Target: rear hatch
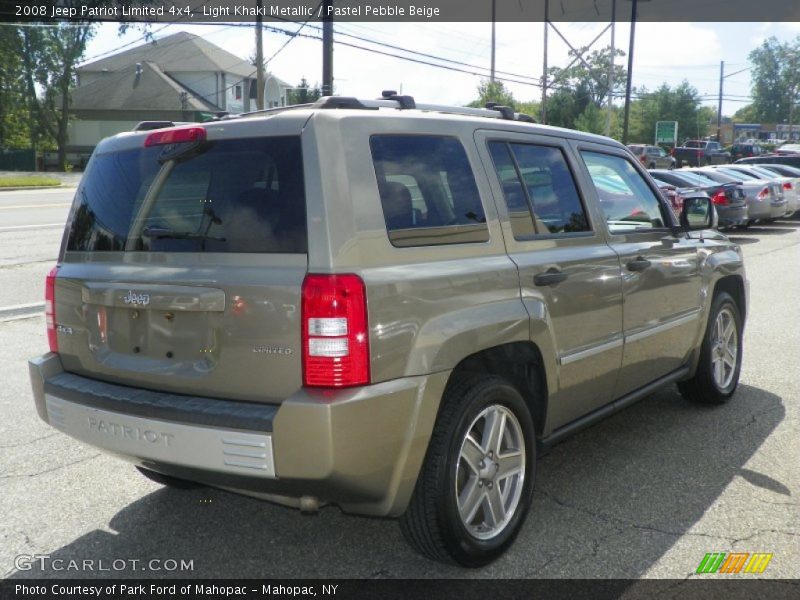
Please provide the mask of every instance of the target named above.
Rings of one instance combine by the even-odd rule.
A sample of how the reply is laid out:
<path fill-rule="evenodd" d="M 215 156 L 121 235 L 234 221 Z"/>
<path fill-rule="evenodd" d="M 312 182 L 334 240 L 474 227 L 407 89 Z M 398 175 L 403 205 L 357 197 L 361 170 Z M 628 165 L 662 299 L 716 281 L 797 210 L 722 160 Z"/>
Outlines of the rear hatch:
<path fill-rule="evenodd" d="M 69 219 L 56 284 L 56 313 L 59 353 L 66 370 L 101 380 L 176 393 L 278 403 L 302 386 L 300 324 L 301 285 L 307 270 L 307 226 L 300 134 L 269 137 L 197 140 L 174 143 L 168 138 L 149 138 L 155 145 L 145 145 L 145 135 L 129 136 L 127 141 L 101 144 L 82 179 Z"/>

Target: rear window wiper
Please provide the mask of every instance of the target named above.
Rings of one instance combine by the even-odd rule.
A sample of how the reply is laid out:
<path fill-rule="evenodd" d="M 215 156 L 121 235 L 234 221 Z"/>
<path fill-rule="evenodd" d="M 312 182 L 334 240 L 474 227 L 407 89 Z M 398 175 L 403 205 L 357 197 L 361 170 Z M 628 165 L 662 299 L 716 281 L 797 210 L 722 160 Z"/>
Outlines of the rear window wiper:
<path fill-rule="evenodd" d="M 170 229 L 157 227 L 147 227 L 142 232 L 142 236 L 157 239 L 181 239 L 204 240 L 209 240 L 225 242 L 227 238 L 195 232 L 185 232 L 175 231 Z"/>

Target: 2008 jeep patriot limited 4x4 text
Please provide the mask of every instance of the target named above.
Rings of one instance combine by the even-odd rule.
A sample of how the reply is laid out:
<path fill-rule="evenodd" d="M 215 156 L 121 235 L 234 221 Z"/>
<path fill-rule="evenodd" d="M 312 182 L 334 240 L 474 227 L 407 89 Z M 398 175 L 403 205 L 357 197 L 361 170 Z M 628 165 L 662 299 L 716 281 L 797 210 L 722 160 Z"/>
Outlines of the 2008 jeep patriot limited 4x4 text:
<path fill-rule="evenodd" d="M 307 508 L 333 502 L 349 513 L 399 517 L 406 539 L 428 557 L 476 567 L 496 558 L 513 542 L 531 502 L 538 450 L 673 381 L 692 402 L 723 403 L 734 393 L 739 377 L 747 293 L 741 250 L 715 231 L 715 210 L 706 198 L 687 201 L 678 220 L 638 161 L 621 145 L 607 138 L 529 123 L 502 106 L 488 110 L 416 105 L 411 97 L 388 94 L 376 101 L 331 97 L 310 105 L 197 124 L 121 134 L 100 142 L 77 190 L 58 261 L 46 282 L 46 311 L 50 352 L 29 362 L 37 413 L 53 427 L 132 462 L 147 475 L 163 482 L 194 481 Z"/>

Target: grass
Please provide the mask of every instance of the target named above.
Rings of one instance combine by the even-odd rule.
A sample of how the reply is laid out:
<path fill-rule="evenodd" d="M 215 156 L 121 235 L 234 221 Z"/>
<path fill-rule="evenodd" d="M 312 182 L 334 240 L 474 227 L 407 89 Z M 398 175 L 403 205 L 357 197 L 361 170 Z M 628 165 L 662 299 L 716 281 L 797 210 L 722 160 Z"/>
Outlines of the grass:
<path fill-rule="evenodd" d="M 10 177 L 0 177 L 0 188 L 15 187 L 48 187 L 61 185 L 61 182 L 55 178 L 43 176 L 12 176 Z"/>

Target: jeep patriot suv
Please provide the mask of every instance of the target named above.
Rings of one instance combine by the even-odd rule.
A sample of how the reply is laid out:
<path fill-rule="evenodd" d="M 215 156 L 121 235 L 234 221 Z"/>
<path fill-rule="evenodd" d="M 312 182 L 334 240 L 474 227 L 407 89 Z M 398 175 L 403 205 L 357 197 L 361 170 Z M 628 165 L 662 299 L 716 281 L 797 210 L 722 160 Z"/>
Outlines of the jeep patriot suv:
<path fill-rule="evenodd" d="M 353 514 L 399 517 L 406 540 L 428 557 L 472 567 L 488 563 L 511 545 L 531 504 L 538 451 L 673 381 L 691 402 L 724 403 L 736 391 L 740 368 L 747 293 L 741 250 L 713 229 L 716 215 L 708 198 L 690 200 L 677 220 L 647 172 L 623 145 L 603 137 L 535 124 L 504 107 L 477 109 L 416 105 L 413 98 L 387 93 L 378 101 L 328 96 L 311 105 L 266 111 L 202 124 L 167 126 L 117 135 L 98 144 L 75 196 L 57 264 L 46 279 L 46 318 L 50 352 L 29 362 L 37 412 L 50 426 L 133 463 L 147 476 L 166 484 L 197 482 L 311 510 L 330 502 Z"/>

